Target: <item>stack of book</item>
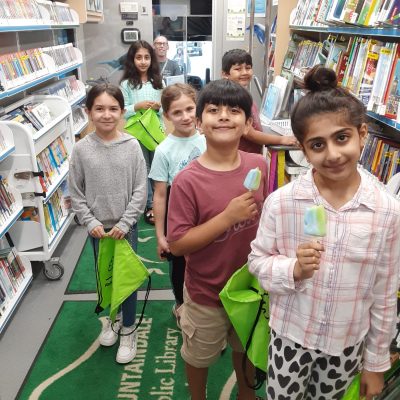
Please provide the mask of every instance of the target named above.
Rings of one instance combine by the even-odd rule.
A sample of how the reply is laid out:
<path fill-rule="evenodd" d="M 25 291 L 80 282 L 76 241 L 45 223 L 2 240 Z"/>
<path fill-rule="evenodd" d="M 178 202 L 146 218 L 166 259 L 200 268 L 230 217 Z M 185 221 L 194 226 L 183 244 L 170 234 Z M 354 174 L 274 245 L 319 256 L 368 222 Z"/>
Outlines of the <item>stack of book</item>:
<path fill-rule="evenodd" d="M 56 69 L 58 71 L 66 68 L 70 66 L 78 63 L 78 57 L 72 44 L 73 43 L 69 43 L 61 45 L 48 47 L 41 49 L 43 53 L 48 54 L 54 60 Z"/>
<path fill-rule="evenodd" d="M 65 206 L 63 188 L 61 185 L 54 193 L 49 200 L 45 203 L 43 207 L 45 222 L 45 226 L 47 231 L 50 238 L 55 236 L 58 231 L 61 227 L 63 222 L 69 211 Z"/>
<path fill-rule="evenodd" d="M 71 10 L 69 5 L 59 2 L 54 2 L 46 0 L 22 0 L 16 1 L 4 0 L 0 0 L 0 24 L 3 25 L 15 26 L 22 25 L 41 25 L 45 24 L 54 25 L 62 25 L 75 23 Z"/>
<path fill-rule="evenodd" d="M 1 25 L 19 25 L 21 20 L 25 22 L 25 23 L 34 25 L 37 24 L 42 24 L 44 23 L 42 14 L 41 13 L 36 0 L 24 1 L 20 1 L 0 0 L 0 21 Z"/>
<path fill-rule="evenodd" d="M 35 48 L 12 53 L 4 54 L 0 55 L 0 82 L 1 84 L 0 91 L 5 91 L 32 81 L 41 77 L 49 73 L 42 56 L 43 52 L 40 48 Z"/>
<path fill-rule="evenodd" d="M 10 190 L 6 179 L 0 176 L 0 227 L 5 224 L 11 215 L 15 212 L 16 208 L 16 201 L 14 196 Z"/>
<path fill-rule="evenodd" d="M 62 97 L 66 99 L 69 103 L 73 103 L 78 98 L 82 97 L 82 92 L 75 75 L 73 75 L 58 81 L 52 84 L 42 88 L 34 92 L 36 94 L 54 95 Z"/>
<path fill-rule="evenodd" d="M 50 17 L 50 24 L 55 25 L 70 24 L 75 23 L 69 6 L 70 5 L 58 2 L 54 2 L 47 0 L 36 0 L 38 4 L 39 4 L 45 8 Z"/>
<path fill-rule="evenodd" d="M 24 279 L 25 268 L 18 254 L 14 248 L 9 248 L 0 250 L 0 317 L 1 317 L 7 306 L 17 292 Z"/>
<path fill-rule="evenodd" d="M 53 116 L 48 107 L 45 103 L 39 102 L 31 102 L 13 110 L 10 112 L 0 117 L 0 120 L 5 120 L 17 122 L 29 126 L 33 134 L 44 127 L 53 120 Z"/>
<path fill-rule="evenodd" d="M 44 185 L 42 184 L 44 191 L 48 191 L 47 190 L 62 172 L 64 163 L 68 160 L 68 154 L 65 146 L 61 137 L 59 136 L 56 140 L 52 142 L 49 146 L 39 153 L 36 157 L 39 171 L 44 171 L 44 176 L 43 181 Z"/>
<path fill-rule="evenodd" d="M 400 122 L 399 110 L 400 88 L 398 84 L 400 79 L 400 47 L 398 43 L 384 42 L 357 36 L 351 37 L 344 41 L 342 36 L 329 35 L 328 39 L 323 42 L 319 42 L 308 40 L 302 40 L 298 41 L 299 37 L 292 37 L 284 60 L 283 69 L 293 72 L 295 76 L 302 78 L 309 69 L 317 64 L 323 64 L 328 67 L 334 69 L 338 77 L 338 81 L 341 86 L 346 88 L 363 102 L 367 110 Z M 376 75 L 380 79 L 375 79 Z"/>
<path fill-rule="evenodd" d="M 318 0 L 304 1 L 302 0 L 298 2 L 291 25 L 306 26 L 343 25 L 348 24 L 369 27 L 397 27 L 400 23 L 400 0 Z"/>
<path fill-rule="evenodd" d="M 381 181 L 385 184 L 397 173 L 400 172 L 400 144 L 378 136 L 369 133 L 360 160 L 361 165 L 377 177 Z"/>

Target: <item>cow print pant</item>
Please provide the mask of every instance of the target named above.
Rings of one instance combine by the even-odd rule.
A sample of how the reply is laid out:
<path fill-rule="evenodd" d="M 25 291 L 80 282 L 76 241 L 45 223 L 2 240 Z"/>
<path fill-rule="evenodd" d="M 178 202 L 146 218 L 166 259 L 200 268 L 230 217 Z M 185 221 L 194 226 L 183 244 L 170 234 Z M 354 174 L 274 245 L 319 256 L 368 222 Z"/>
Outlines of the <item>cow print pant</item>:
<path fill-rule="evenodd" d="M 361 368 L 364 340 L 354 346 L 346 348 L 340 356 L 329 356 L 318 350 L 309 350 L 294 342 L 278 335 L 271 329 L 271 339 L 269 347 L 269 355 L 267 377 L 267 400 L 340 400 L 356 375 Z"/>

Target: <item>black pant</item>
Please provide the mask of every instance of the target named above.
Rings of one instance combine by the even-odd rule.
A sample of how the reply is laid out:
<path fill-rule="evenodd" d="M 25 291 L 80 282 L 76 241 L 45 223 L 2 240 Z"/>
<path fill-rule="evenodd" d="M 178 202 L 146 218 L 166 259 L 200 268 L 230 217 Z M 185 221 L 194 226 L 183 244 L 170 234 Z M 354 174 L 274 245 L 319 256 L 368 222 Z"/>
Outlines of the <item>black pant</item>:
<path fill-rule="evenodd" d="M 169 262 L 170 270 L 170 278 L 175 299 L 177 304 L 183 304 L 183 289 L 185 272 L 186 262 L 184 256 L 173 256 Z M 167 223 L 168 209 L 170 193 L 170 186 L 168 186 L 167 191 L 167 199 L 165 219 L 164 228 L 165 226 L 165 236 L 167 232 Z"/>

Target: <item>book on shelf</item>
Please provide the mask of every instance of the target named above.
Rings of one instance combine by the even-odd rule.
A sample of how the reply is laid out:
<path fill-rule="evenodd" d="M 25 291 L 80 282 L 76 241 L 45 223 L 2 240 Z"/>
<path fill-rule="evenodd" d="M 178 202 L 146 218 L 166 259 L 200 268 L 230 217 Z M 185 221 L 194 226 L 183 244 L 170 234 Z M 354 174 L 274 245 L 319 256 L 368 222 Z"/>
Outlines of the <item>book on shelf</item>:
<path fill-rule="evenodd" d="M 33 102 L 29 103 L 26 103 L 22 108 L 26 116 L 35 128 L 37 130 L 41 129 L 52 121 L 53 117 L 50 110 L 46 104 L 41 102 Z"/>
<path fill-rule="evenodd" d="M 83 125 L 87 120 L 85 113 L 82 108 L 81 106 L 78 106 L 74 108 L 73 107 L 72 112 L 73 126 L 75 130 Z"/>
<path fill-rule="evenodd" d="M 56 95 L 65 98 L 67 101 L 72 102 L 76 99 L 82 96 L 84 93 L 81 89 L 75 75 L 73 75 L 58 81 L 33 92 L 31 93 L 37 94 Z"/>
<path fill-rule="evenodd" d="M 0 281 L 4 290 L 11 299 L 17 291 L 23 281 L 25 277 L 26 271 L 21 259 L 18 254 L 15 248 L 8 248 L 0 250 Z"/>
<path fill-rule="evenodd" d="M 360 162 L 368 171 L 377 176 L 379 180 L 386 184 L 396 173 L 400 172 L 400 144 L 385 138 L 377 136 L 371 133 L 370 133 L 367 138 L 365 145 L 360 158 Z"/>
<path fill-rule="evenodd" d="M 11 121 L 20 123 L 27 126 L 29 130 L 33 133 L 37 132 L 37 129 L 27 117 L 23 108 L 16 108 L 16 109 L 9 112 L 9 113 L 5 114 L 0 117 L 0 121 Z"/>
<path fill-rule="evenodd" d="M 306 2 L 302 0 L 298 2 L 291 24 L 295 25 L 306 26 L 343 25 L 349 24 L 368 27 L 385 26 L 394 26 L 399 25 L 400 13 L 400 2 L 397 0 L 311 0 Z"/>
<path fill-rule="evenodd" d="M 8 90 L 36 79 L 48 73 L 48 70 L 43 60 L 41 49 L 26 49 L 28 50 L 5 54 L 0 54 L 0 80 L 3 88 L 2 90 Z"/>
<path fill-rule="evenodd" d="M 38 170 L 44 173 L 43 183 L 44 189 L 45 192 L 51 186 L 54 181 L 61 173 L 61 169 L 64 164 L 68 159 L 68 154 L 62 138 L 60 136 L 55 140 L 46 148 L 39 153 L 36 158 L 38 167 Z"/>
<path fill-rule="evenodd" d="M 0 226 L 7 222 L 10 216 L 15 212 L 16 208 L 16 200 L 12 192 L 9 187 L 8 183 L 6 179 L 0 176 Z"/>

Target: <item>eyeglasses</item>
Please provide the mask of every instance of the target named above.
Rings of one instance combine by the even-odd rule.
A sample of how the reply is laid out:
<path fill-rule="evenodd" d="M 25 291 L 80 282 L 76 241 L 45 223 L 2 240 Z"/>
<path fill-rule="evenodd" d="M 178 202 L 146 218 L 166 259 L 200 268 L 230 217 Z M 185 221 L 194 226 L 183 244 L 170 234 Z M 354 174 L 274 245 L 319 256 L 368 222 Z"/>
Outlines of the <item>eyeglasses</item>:
<path fill-rule="evenodd" d="M 164 47 L 168 46 L 168 43 L 165 42 L 164 44 L 164 42 L 162 43 L 157 42 L 153 44 L 157 47 Z"/>

